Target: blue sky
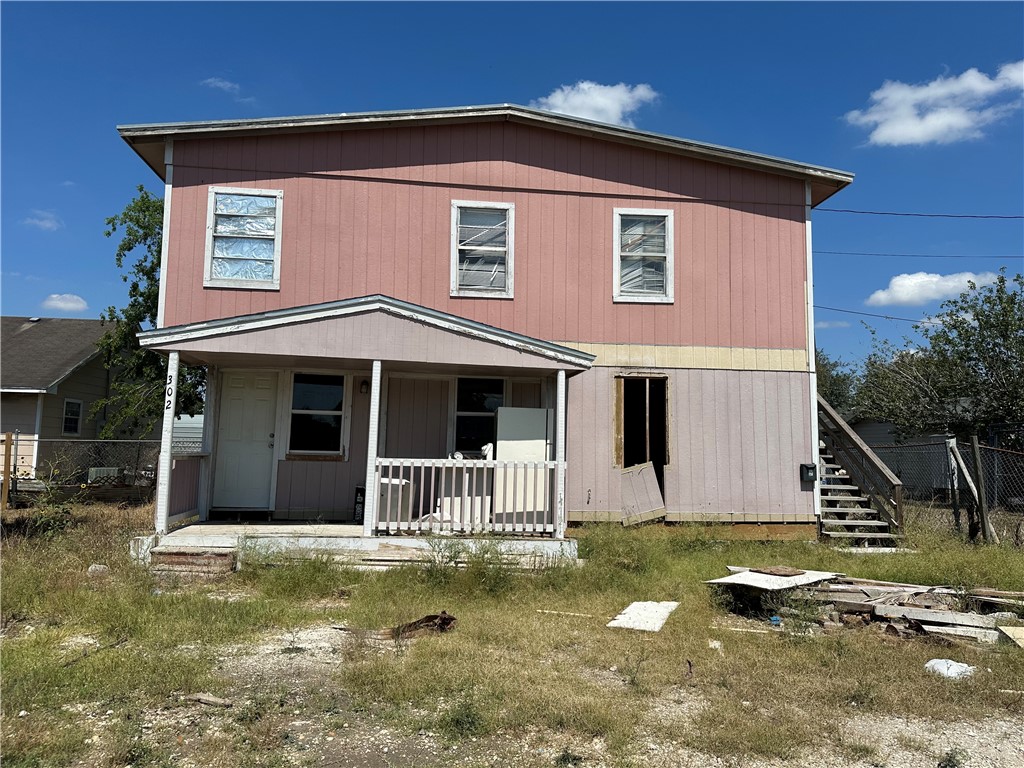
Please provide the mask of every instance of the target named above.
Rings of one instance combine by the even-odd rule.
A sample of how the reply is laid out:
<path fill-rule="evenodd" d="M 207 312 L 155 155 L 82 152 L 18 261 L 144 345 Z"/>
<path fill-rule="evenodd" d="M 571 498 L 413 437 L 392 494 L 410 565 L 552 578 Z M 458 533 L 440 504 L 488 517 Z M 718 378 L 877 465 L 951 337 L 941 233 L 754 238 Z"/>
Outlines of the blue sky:
<path fill-rule="evenodd" d="M 249 3 L 2 3 L 2 314 L 89 317 L 125 301 L 126 289 L 113 264 L 114 241 L 103 237 L 104 219 L 124 208 L 139 183 L 160 194 L 163 185 L 115 133 L 118 124 L 435 107 L 506 102 L 562 109 L 647 130 L 756 151 L 855 172 L 855 183 L 823 206 L 876 211 L 1014 215 L 1024 214 L 1024 74 L 1024 3 L 723 3 L 305 4 Z M 1024 271 L 1024 222 L 1019 219 L 953 219 L 864 215 L 818 211 L 814 217 L 815 297 L 817 305 L 911 319 L 925 318 L 969 279 L 999 270 Z M 854 361 L 870 351 L 864 320 L 891 338 L 910 333 L 910 323 L 818 309 L 818 344 L 829 353 Z M 854 256 L 829 251 L 963 257 Z"/>

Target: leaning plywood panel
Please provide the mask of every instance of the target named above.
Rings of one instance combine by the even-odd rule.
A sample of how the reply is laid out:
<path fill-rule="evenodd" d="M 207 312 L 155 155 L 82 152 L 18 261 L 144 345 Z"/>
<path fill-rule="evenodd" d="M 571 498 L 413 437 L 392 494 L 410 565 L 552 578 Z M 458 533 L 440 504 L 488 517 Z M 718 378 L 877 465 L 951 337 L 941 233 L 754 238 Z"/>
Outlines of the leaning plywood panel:
<path fill-rule="evenodd" d="M 657 477 L 652 463 L 646 463 L 623 469 L 621 475 L 622 493 L 622 525 L 630 525 L 665 517 L 666 511 Z"/>

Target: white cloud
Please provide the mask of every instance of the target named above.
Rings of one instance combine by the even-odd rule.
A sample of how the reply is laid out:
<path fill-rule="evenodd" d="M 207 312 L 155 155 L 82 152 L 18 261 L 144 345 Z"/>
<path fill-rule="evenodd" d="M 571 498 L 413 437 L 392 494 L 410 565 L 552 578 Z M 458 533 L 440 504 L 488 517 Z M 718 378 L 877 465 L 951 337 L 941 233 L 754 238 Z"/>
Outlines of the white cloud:
<path fill-rule="evenodd" d="M 60 183 L 60 186 L 67 188 L 72 188 L 78 185 L 76 182 L 69 180 L 65 180 Z"/>
<path fill-rule="evenodd" d="M 871 105 L 865 110 L 852 110 L 844 116 L 849 123 L 871 129 L 869 144 L 888 146 L 919 145 L 932 143 L 945 144 L 982 137 L 982 127 L 1002 119 L 1021 107 L 1024 88 L 1024 60 L 1002 65 L 993 78 L 973 68 L 953 77 L 941 76 L 927 83 L 915 85 L 896 81 L 887 81 L 870 95 Z"/>
<path fill-rule="evenodd" d="M 42 303 L 42 308 L 49 310 L 61 312 L 80 312 L 88 309 L 87 302 L 81 297 L 75 294 L 50 294 Z"/>
<path fill-rule="evenodd" d="M 839 320 L 837 321 L 816 321 L 814 327 L 817 329 L 824 329 L 847 328 L 851 326 L 850 322 Z"/>
<path fill-rule="evenodd" d="M 910 274 L 906 273 L 894 276 L 890 281 L 888 288 L 876 291 L 864 302 L 870 306 L 888 306 L 892 305 L 917 306 L 933 301 L 954 298 L 967 289 L 968 280 L 980 286 L 995 282 L 998 274 L 991 272 L 976 273 L 964 272 L 945 275 L 933 273 L 918 272 Z"/>
<path fill-rule="evenodd" d="M 238 95 L 241 89 L 240 85 L 222 78 L 216 77 L 212 77 L 204 79 L 199 83 L 201 85 L 220 90 L 233 95 Z"/>
<path fill-rule="evenodd" d="M 563 85 L 548 95 L 530 102 L 531 107 L 559 113 L 572 115 L 605 123 L 633 127 L 634 123 L 629 117 L 640 107 L 657 99 L 659 95 L 649 84 L 628 85 L 622 82 L 616 85 L 603 85 L 586 80 L 582 80 L 573 85 Z"/>
<path fill-rule="evenodd" d="M 41 210 L 35 209 L 30 212 L 31 215 L 24 219 L 22 223 L 29 226 L 45 231 L 55 231 L 65 226 L 64 223 L 54 211 L 50 210 Z"/>
<path fill-rule="evenodd" d="M 233 96 L 235 102 L 243 104 L 252 104 L 256 102 L 256 98 L 251 96 L 241 96 L 241 85 L 223 78 L 217 77 L 210 77 L 200 81 L 199 85 L 222 91 Z"/>

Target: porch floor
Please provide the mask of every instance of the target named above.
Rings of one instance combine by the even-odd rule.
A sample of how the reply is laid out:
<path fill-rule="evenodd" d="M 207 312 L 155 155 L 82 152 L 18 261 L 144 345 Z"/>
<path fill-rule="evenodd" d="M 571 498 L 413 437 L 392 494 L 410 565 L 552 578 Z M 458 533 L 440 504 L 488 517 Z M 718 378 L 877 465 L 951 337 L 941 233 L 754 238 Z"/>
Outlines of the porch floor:
<path fill-rule="evenodd" d="M 320 523 L 238 523 L 204 522 L 183 526 L 159 537 L 156 546 L 161 550 L 200 549 L 235 549 L 251 547 L 262 553 L 276 552 L 293 556 L 308 554 L 349 554 L 364 557 L 363 553 L 387 553 L 388 559 L 403 551 L 402 559 L 418 559 L 429 554 L 432 539 L 422 536 L 400 535 L 363 537 L 363 525 Z M 487 543 L 495 543 L 507 554 L 546 558 L 553 557 L 577 558 L 576 540 L 507 536 L 461 538 L 468 549 Z"/>

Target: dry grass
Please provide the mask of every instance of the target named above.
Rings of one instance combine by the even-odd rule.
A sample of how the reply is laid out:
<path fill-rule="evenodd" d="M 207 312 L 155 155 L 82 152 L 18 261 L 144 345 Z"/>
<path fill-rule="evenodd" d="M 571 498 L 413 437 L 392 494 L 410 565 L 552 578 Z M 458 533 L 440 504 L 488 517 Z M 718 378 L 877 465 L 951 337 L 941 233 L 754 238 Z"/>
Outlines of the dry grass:
<path fill-rule="evenodd" d="M 579 532 L 585 566 L 555 566 L 533 576 L 514 573 L 486 548 L 463 569 L 453 568 L 440 544 L 432 566 L 368 574 L 347 570 L 324 558 L 290 563 L 249 561 L 249 568 L 214 585 L 161 585 L 127 558 L 127 539 L 146 519 L 143 511 L 96 507 L 75 509 L 77 525 L 49 536 L 8 536 L 3 545 L 3 730 L 5 766 L 65 766 L 87 753 L 75 707 L 112 708 L 125 715 L 103 754 L 108 765 L 169 765 L 176 746 L 139 731 L 137 718 L 183 693 L 245 694 L 249 703 L 232 712 L 224 732 L 195 731 L 191 759 L 202 765 L 273 765 L 283 759 L 283 718 L 294 708 L 317 718 L 376 716 L 403 730 L 428 729 L 453 741 L 547 729 L 603 739 L 615 754 L 625 754 L 652 729 L 650 711 L 666 708 L 655 729 L 701 752 L 728 757 L 751 755 L 796 759 L 805 748 L 824 743 L 852 759 L 870 759 L 870 745 L 844 741 L 837 723 L 859 712 L 945 718 L 1024 715 L 1024 704 L 998 691 L 1024 688 L 1024 652 L 1012 647 L 990 650 L 935 641 L 891 639 L 868 629 L 821 636 L 736 633 L 712 627 L 730 619 L 705 582 L 732 564 L 759 566 L 784 564 L 896 581 L 1024 589 L 1024 553 L 1010 545 L 980 548 L 921 525 L 909 534 L 917 554 L 853 556 L 818 544 L 715 542 L 713 529 L 650 527 L 632 530 L 597 525 Z M 219 649 L 270 631 L 279 633 L 324 620 L 322 601 L 333 600 L 348 626 L 380 629 L 445 609 L 459 618 L 455 633 L 394 645 L 350 644 L 333 675 L 290 681 L 287 690 L 224 676 L 216 669 Z M 671 600 L 681 604 L 660 634 L 606 629 L 605 622 L 633 600 Z M 947 656 L 979 666 L 981 674 L 956 684 L 924 673 L 925 660 Z M 90 579 L 85 570 L 95 561 L 111 567 L 108 579 Z M 86 653 L 68 640 L 84 636 L 107 648 Z M 723 654 L 708 647 L 708 639 L 721 640 Z"/>

